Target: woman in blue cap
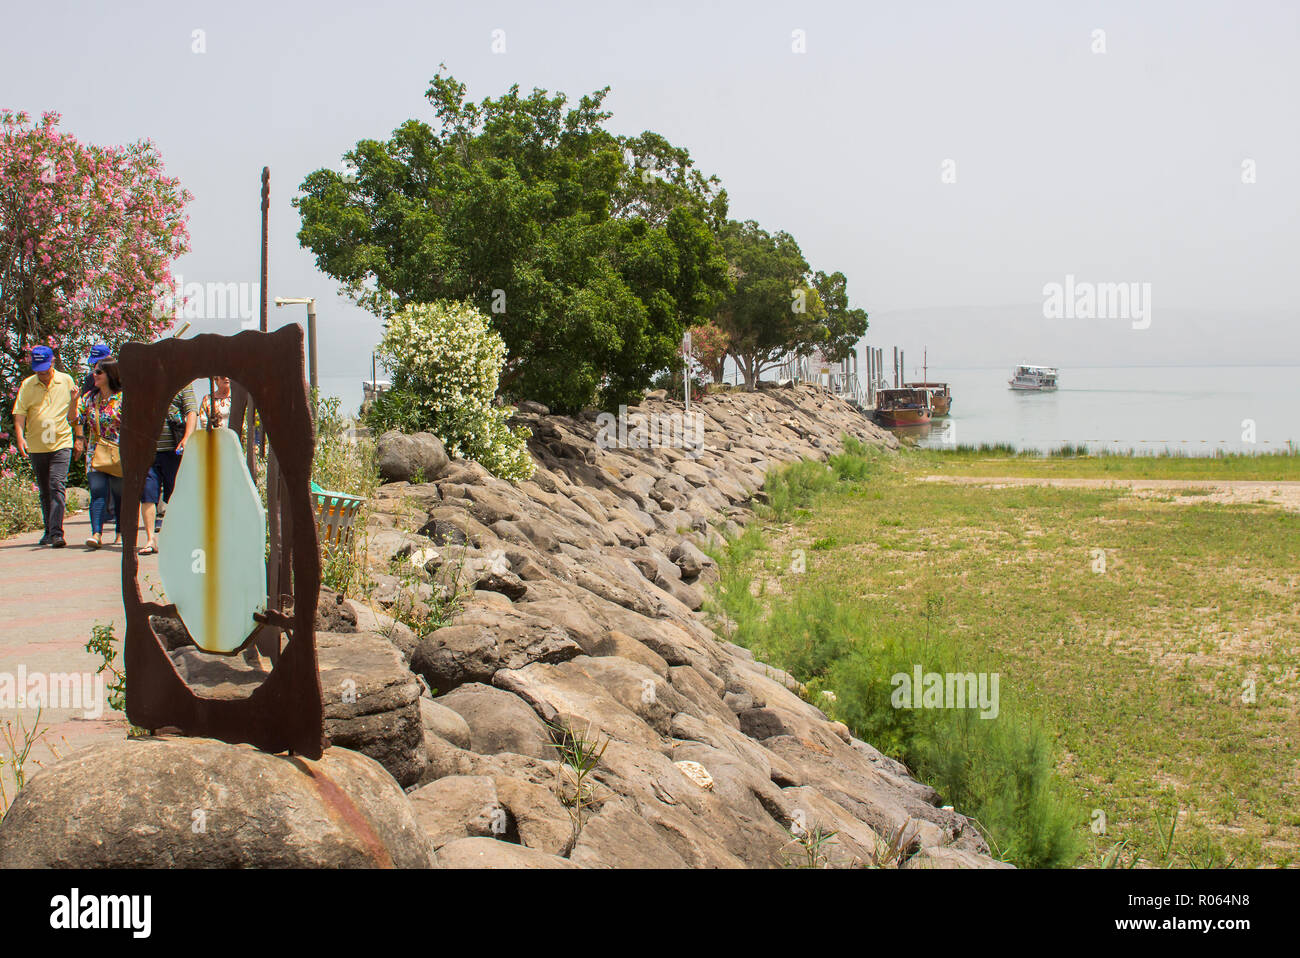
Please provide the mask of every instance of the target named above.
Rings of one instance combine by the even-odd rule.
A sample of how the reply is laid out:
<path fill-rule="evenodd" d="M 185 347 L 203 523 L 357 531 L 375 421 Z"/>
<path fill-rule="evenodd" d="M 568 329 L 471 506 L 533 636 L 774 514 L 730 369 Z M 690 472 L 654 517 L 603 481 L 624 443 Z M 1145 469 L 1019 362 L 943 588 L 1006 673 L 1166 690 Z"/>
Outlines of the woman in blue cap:
<path fill-rule="evenodd" d="M 116 361 L 109 355 L 98 362 L 92 373 L 96 389 L 81 399 L 76 426 L 75 454 L 80 455 L 85 450 L 88 484 L 91 492 L 90 515 L 92 534 L 84 543 L 89 549 L 101 548 L 106 508 L 110 503 L 115 506 L 113 517 L 120 516 L 123 481 L 119 448 L 122 411 L 121 379 Z M 99 465 L 95 464 L 96 448 L 106 443 L 112 451 L 111 455 L 102 456 Z M 116 527 L 115 543 L 120 537 L 120 520 L 114 518 Z"/>

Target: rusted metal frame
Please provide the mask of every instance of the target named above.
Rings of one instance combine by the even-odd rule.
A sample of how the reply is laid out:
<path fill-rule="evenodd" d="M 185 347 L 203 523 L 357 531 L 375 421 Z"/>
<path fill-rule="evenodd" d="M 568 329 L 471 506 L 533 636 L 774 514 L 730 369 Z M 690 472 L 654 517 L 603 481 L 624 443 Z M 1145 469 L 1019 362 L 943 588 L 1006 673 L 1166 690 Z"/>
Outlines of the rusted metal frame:
<path fill-rule="evenodd" d="M 119 362 L 129 401 L 123 404 L 122 455 L 124 465 L 122 594 L 127 620 L 125 662 L 128 717 L 133 724 L 152 729 L 175 727 L 185 734 L 250 744 L 270 752 L 289 751 L 315 759 L 329 743 L 324 737 L 323 712 L 314 630 L 321 572 L 313 505 L 309 487 L 314 438 L 305 378 L 302 329 L 295 324 L 270 333 L 247 331 L 228 337 L 206 333 L 187 340 L 168 339 L 152 344 L 129 343 L 122 348 Z M 289 515 L 292 554 L 289 564 L 295 589 L 290 640 L 266 680 L 245 699 L 230 700 L 201 697 L 183 681 L 149 622 L 149 614 L 174 614 L 174 608 L 143 600 L 137 576 L 140 496 L 170 399 L 192 381 L 216 374 L 227 375 L 244 385 L 261 414 L 265 436 L 277 450 L 284 491 L 281 516 Z"/>

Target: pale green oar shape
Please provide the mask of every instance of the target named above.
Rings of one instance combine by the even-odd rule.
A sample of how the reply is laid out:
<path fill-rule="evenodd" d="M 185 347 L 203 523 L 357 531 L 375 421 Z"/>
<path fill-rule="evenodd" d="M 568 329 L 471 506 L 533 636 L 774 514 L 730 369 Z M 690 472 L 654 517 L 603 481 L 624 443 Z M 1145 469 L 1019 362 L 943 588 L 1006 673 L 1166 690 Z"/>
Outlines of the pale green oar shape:
<path fill-rule="evenodd" d="M 195 431 L 187 442 L 159 538 L 159 565 L 163 588 L 198 647 L 208 652 L 230 653 L 241 646 L 256 626 L 252 613 L 264 611 L 266 600 L 265 544 L 266 518 L 258 492 L 245 466 L 245 455 L 235 432 L 227 428 Z"/>

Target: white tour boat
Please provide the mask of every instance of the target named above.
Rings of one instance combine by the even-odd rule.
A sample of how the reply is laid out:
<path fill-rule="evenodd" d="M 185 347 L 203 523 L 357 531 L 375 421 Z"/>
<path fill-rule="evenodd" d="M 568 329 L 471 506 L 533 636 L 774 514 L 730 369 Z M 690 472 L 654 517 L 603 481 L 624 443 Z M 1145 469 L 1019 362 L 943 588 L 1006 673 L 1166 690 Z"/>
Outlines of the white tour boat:
<path fill-rule="evenodd" d="M 1014 369 L 1013 378 L 1009 380 L 1010 388 L 1014 390 L 1031 391 L 1052 391 L 1057 389 L 1058 370 L 1054 367 L 1031 365 L 1019 365 Z"/>

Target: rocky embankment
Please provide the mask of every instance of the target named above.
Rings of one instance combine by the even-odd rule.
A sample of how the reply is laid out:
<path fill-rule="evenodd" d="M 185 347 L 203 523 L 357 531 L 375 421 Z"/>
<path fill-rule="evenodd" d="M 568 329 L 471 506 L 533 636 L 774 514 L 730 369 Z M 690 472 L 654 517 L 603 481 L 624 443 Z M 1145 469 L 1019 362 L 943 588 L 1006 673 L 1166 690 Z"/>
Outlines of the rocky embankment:
<path fill-rule="evenodd" d="M 336 746 L 318 763 L 261 756 L 250 749 L 194 740 L 156 739 L 99 750 L 110 757 L 73 756 L 35 777 L 0 827 L 0 864 L 433 864 L 445 867 L 777 867 L 809 860 L 800 836 L 837 833 L 817 854 L 832 864 L 920 867 L 995 867 L 977 830 L 927 786 L 799 696 L 799 682 L 713 634 L 699 610 L 718 571 L 699 546 L 746 523 L 769 467 L 838 452 L 842 433 L 892 448 L 897 443 L 847 404 L 812 386 L 710 396 L 696 405 L 703 431 L 687 430 L 687 448 L 636 448 L 638 416 L 659 417 L 660 437 L 682 406 L 653 393 L 629 415 L 628 435 L 595 416 L 559 417 L 525 402 L 517 419 L 532 429 L 536 474 L 518 485 L 495 479 L 474 462 L 450 461 L 433 437 L 388 434 L 380 438 L 381 470 L 389 479 L 372 503 L 367 558 L 376 587 L 365 603 L 323 595 L 319 640 L 328 733 Z M 93 783 L 113 761 L 152 784 L 151 801 L 175 811 L 162 826 L 141 826 L 149 805 L 136 803 L 114 842 L 96 815 L 122 818 L 121 800 Z M 233 694 L 261 679 L 237 661 L 212 659 L 180 644 L 173 654 L 179 671 L 214 694 Z M 276 839 L 241 845 L 221 809 L 240 810 L 246 832 L 249 806 Z M 579 738 L 592 742 L 600 756 L 585 778 L 575 772 L 570 747 Z M 423 634 L 399 622 L 430 621 L 453 595 L 458 609 L 448 623 Z M 212 841 L 195 842 L 190 825 L 197 794 Z M 275 821 L 273 795 L 295 804 L 293 820 Z M 228 790 L 212 783 L 216 769 L 241 779 Z M 377 781 L 380 765 L 396 782 Z"/>

